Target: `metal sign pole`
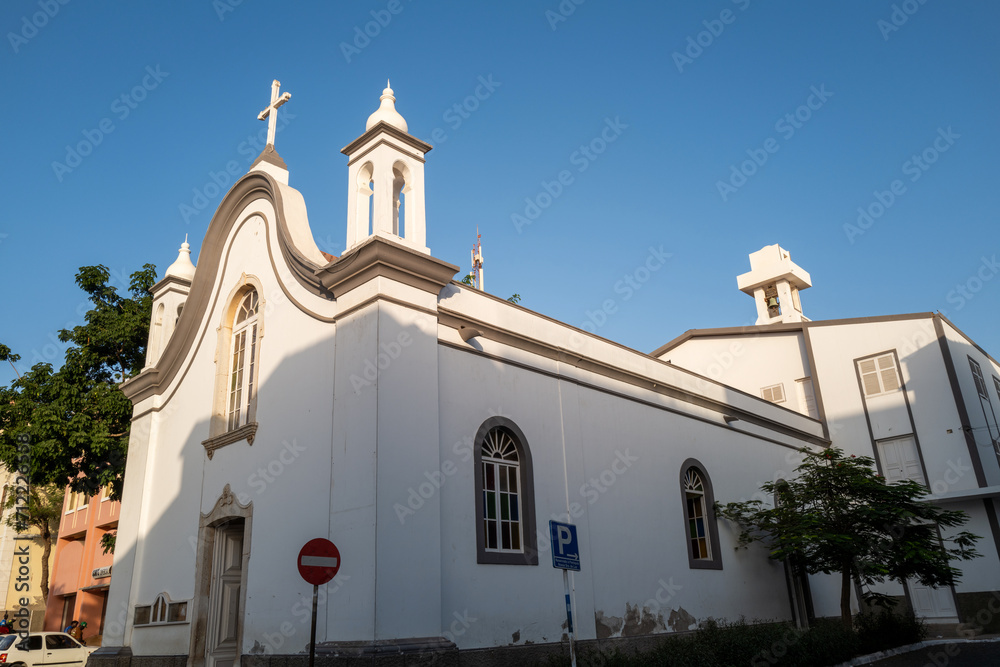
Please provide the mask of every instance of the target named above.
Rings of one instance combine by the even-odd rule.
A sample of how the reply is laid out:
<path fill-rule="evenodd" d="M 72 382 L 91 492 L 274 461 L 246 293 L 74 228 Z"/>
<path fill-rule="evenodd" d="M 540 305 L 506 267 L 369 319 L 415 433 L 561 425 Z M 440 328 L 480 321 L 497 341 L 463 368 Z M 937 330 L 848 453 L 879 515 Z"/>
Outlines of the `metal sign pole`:
<path fill-rule="evenodd" d="M 570 648 L 571 662 L 572 667 L 577 667 L 575 651 L 574 635 L 571 600 L 569 584 L 568 570 L 564 569 L 562 571 L 563 575 L 565 595 L 565 600 L 567 616 L 567 625 Z"/>
<path fill-rule="evenodd" d="M 315 644 L 316 634 L 318 586 L 314 584 L 313 588 L 311 628 L 310 642 L 309 667 L 314 667 L 315 655 Z"/>

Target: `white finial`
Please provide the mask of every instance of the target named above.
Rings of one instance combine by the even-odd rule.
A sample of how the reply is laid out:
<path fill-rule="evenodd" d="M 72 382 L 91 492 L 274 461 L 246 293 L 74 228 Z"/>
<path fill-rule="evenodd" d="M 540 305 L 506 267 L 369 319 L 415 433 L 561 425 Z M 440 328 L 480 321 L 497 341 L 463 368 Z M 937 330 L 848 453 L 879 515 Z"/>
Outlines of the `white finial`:
<path fill-rule="evenodd" d="M 174 277 L 189 281 L 193 280 L 196 269 L 190 258 L 190 246 L 188 242 L 186 233 L 184 242 L 181 246 L 177 260 L 167 268 L 164 277 Z"/>
<path fill-rule="evenodd" d="M 396 110 L 394 105 L 395 99 L 393 91 L 389 85 L 389 81 L 387 78 L 387 86 L 384 90 L 380 98 L 380 106 L 368 119 L 366 125 L 366 131 L 375 126 L 378 122 L 382 121 L 405 132 L 409 131 L 406 121 Z"/>
<path fill-rule="evenodd" d="M 269 106 L 264 109 L 258 116 L 258 120 L 263 120 L 268 119 L 268 127 L 267 144 L 273 147 L 275 139 L 277 115 L 277 109 L 285 103 L 290 100 L 291 94 L 286 92 L 279 97 L 278 93 L 280 86 L 280 82 L 274 79 L 272 83 L 271 100 Z"/>

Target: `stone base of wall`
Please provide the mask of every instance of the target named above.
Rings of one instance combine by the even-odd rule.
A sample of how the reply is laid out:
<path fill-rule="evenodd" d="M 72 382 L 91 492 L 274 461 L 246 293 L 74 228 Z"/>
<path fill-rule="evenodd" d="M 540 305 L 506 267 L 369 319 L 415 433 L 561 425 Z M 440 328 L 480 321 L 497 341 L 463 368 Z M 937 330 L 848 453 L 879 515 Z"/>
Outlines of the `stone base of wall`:
<path fill-rule="evenodd" d="M 960 621 L 958 632 L 961 637 L 963 632 L 979 634 L 988 633 L 1000 633 L 1000 590 L 991 592 L 978 592 L 956 593 L 958 614 Z"/>

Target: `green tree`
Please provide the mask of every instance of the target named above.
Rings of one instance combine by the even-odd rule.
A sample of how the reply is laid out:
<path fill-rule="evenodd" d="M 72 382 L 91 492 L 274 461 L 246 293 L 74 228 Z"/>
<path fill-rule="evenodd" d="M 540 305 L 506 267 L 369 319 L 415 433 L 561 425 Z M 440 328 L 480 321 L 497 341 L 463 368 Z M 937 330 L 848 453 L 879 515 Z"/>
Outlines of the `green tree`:
<path fill-rule="evenodd" d="M 130 276 L 129 294 L 123 297 L 109 282 L 111 272 L 104 266 L 82 267 L 76 275 L 76 283 L 87 294 L 92 306 L 85 316 L 85 324 L 59 332 L 59 340 L 70 344 L 61 368 L 55 371 L 49 363 L 38 363 L 6 387 L 0 387 L 0 462 L 11 472 L 22 465 L 19 441 L 25 437 L 30 446 L 28 479 L 32 486 L 69 484 L 73 490 L 93 495 L 102 487 L 110 485 L 113 499 L 120 499 L 133 406 L 119 388 L 121 382 L 141 372 L 144 362 L 152 300 L 149 291 L 156 279 L 155 266 L 147 264 Z M 19 357 L 6 346 L 0 345 L 0 361 L 16 361 Z"/>
<path fill-rule="evenodd" d="M 31 485 L 28 489 L 27 497 L 14 493 L 8 493 L 3 508 L 7 515 L 6 521 L 9 526 L 13 527 L 19 532 L 25 532 L 32 527 L 38 529 L 38 536 L 43 545 L 40 586 L 43 600 L 47 605 L 49 590 L 49 561 L 53 544 L 56 537 L 61 517 L 64 498 L 64 486 L 55 484 L 40 487 Z"/>
<path fill-rule="evenodd" d="M 740 526 L 739 545 L 743 548 L 756 541 L 767 547 L 771 559 L 787 561 L 809 573 L 841 574 L 841 618 L 845 626 L 852 627 L 850 601 L 852 578 L 862 586 L 862 595 L 869 604 L 892 605 L 892 599 L 872 591 L 871 586 L 881 581 L 916 579 L 925 586 L 945 586 L 954 584 L 962 573 L 949 563 L 953 560 L 966 560 L 980 556 L 973 548 L 979 537 L 964 530 L 942 540 L 938 527 L 956 528 L 969 521 L 965 512 L 944 510 L 923 500 L 929 493 L 923 485 L 910 481 L 888 484 L 876 472 L 871 457 L 845 456 L 842 450 L 831 448 L 816 455 L 805 449 L 806 457 L 793 480 L 762 484 L 761 489 L 776 499 L 772 508 L 757 500 L 716 504 L 716 512 Z"/>

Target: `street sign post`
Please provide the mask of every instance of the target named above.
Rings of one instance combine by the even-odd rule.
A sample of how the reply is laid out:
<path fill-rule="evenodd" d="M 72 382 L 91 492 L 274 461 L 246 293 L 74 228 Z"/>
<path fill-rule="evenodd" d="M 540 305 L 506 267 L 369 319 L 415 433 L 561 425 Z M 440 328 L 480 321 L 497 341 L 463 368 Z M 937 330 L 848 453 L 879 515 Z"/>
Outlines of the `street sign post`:
<path fill-rule="evenodd" d="M 316 538 L 306 543 L 299 552 L 297 560 L 298 571 L 305 581 L 313 585 L 311 637 L 310 644 L 309 667 L 314 667 L 317 611 L 318 586 L 327 583 L 334 578 L 340 568 L 341 562 L 340 552 L 332 542 L 324 538 Z"/>
<path fill-rule="evenodd" d="M 579 545 L 575 525 L 550 520 L 550 529 L 551 547 L 553 567 L 562 570 L 563 576 L 567 617 L 567 627 L 570 646 L 571 662 L 572 667 L 576 667 L 575 644 L 568 570 L 580 571 L 580 562 Z"/>

